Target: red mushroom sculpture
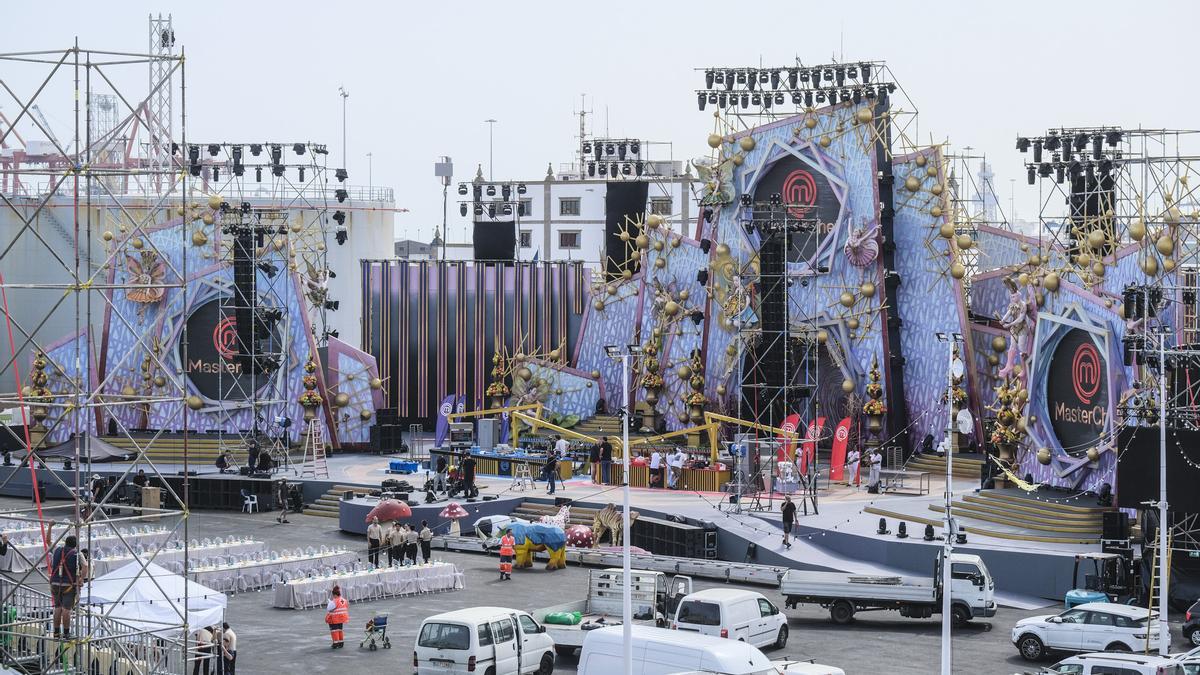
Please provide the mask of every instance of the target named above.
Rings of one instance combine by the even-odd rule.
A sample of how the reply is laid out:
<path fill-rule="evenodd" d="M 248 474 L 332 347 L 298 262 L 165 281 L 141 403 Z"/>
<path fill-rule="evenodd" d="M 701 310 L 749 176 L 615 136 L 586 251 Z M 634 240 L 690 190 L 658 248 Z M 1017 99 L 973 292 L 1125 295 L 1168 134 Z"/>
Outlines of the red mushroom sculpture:
<path fill-rule="evenodd" d="M 460 536 L 460 530 L 459 519 L 466 517 L 470 514 L 457 502 L 452 502 L 439 512 L 439 517 L 445 519 L 450 519 L 451 523 L 449 533 L 452 536 Z"/>
<path fill-rule="evenodd" d="M 376 517 L 381 522 L 405 520 L 412 517 L 412 510 L 406 503 L 393 499 L 384 499 L 374 508 L 369 512 L 366 518 L 366 522 L 370 523 Z"/>

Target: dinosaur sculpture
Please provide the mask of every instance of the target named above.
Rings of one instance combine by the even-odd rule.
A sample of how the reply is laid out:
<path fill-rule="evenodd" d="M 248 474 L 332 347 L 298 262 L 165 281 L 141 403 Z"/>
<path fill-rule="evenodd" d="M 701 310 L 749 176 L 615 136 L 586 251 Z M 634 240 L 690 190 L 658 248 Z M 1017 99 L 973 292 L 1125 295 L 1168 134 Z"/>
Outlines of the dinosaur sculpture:
<path fill-rule="evenodd" d="M 547 570 L 566 568 L 566 548 L 567 538 L 563 529 L 552 525 L 540 524 L 512 523 L 509 528 L 516 542 L 514 566 L 519 569 L 532 567 L 534 553 L 544 551 L 550 555 L 546 566 Z"/>
<path fill-rule="evenodd" d="M 598 510 L 595 514 L 592 526 L 593 540 L 593 547 L 598 546 L 605 533 L 609 533 L 612 546 L 620 546 L 622 542 L 622 536 L 623 526 L 622 511 L 611 503 L 602 509 Z M 635 511 L 630 511 L 631 528 L 639 514 Z"/>

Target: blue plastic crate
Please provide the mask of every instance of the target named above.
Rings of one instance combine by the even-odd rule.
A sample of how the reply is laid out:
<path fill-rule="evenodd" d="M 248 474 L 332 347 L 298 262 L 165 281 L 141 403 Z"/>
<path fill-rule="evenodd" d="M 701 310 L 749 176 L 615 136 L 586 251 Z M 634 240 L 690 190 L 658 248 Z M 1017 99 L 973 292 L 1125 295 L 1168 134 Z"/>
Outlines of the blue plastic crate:
<path fill-rule="evenodd" d="M 419 463 L 414 461 L 398 460 L 391 460 L 389 463 L 389 473 L 395 473 L 410 474 L 418 471 L 420 467 Z"/>

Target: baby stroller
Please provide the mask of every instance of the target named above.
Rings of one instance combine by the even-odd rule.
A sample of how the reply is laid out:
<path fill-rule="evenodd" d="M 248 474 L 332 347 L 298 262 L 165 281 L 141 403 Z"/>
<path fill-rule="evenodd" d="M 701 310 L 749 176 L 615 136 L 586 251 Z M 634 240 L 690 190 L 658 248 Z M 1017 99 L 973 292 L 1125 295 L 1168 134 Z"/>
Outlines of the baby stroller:
<path fill-rule="evenodd" d="M 370 651 L 376 651 L 380 643 L 386 649 L 391 649 L 390 639 L 386 636 L 388 619 L 389 614 L 385 611 L 377 614 L 370 620 L 366 623 L 366 632 L 359 648 L 366 646 Z"/>

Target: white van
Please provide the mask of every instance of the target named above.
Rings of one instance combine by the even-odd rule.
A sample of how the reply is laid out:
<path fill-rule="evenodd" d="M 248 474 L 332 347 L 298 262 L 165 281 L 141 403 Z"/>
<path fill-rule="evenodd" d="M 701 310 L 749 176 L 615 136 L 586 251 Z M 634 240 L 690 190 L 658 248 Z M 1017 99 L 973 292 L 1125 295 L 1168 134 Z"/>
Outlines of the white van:
<path fill-rule="evenodd" d="M 671 627 L 681 631 L 692 631 L 707 635 L 743 641 L 759 647 L 771 646 L 782 648 L 786 645 L 788 637 L 787 619 L 772 602 L 758 592 L 724 588 L 713 588 L 692 593 L 681 599 Z"/>
<path fill-rule="evenodd" d="M 527 613 L 519 610 L 497 607 L 474 607 L 436 615 L 425 619 L 419 632 L 414 651 L 413 666 L 417 674 L 458 675 L 472 673 L 487 675 L 522 675 L 528 673 L 548 675 L 554 670 L 554 643 L 545 633 L 545 629 Z"/>
<path fill-rule="evenodd" d="M 1064 675 L 1183 675 L 1187 672 L 1174 658 L 1155 655 L 1104 652 L 1072 656 L 1050 667 L 1045 672 Z"/>
<path fill-rule="evenodd" d="M 634 625 L 632 629 L 633 665 L 629 675 L 667 675 L 689 670 L 695 670 L 724 675 L 765 675 L 776 672 L 770 660 L 758 649 L 747 643 L 653 627 Z M 623 626 L 611 626 L 589 631 L 583 643 L 578 665 L 578 675 L 610 675 L 624 672 Z"/>

